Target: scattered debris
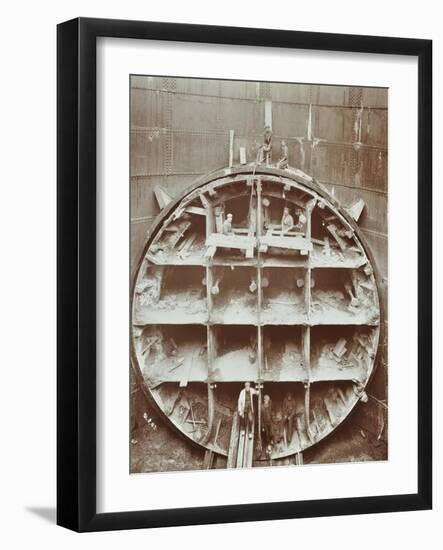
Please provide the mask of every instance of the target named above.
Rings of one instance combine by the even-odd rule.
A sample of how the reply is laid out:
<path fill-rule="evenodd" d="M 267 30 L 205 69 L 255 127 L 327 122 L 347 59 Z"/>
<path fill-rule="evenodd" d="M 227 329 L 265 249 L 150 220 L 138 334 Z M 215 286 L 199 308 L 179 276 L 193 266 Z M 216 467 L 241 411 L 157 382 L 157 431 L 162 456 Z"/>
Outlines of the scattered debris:
<path fill-rule="evenodd" d="M 344 338 L 340 338 L 336 344 L 333 351 L 336 356 L 340 358 L 346 353 L 346 339 Z"/>

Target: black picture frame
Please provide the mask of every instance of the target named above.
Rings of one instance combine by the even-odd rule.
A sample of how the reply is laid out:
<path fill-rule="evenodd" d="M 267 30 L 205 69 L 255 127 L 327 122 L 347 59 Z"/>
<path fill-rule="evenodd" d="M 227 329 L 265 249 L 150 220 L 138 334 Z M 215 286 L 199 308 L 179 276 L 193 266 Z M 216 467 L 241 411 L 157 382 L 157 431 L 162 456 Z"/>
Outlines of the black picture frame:
<path fill-rule="evenodd" d="M 431 509 L 432 505 L 432 163 L 432 41 L 428 40 L 198 25 L 99 19 L 80 18 L 58 24 L 57 35 L 57 182 L 57 286 L 57 454 L 57 524 L 78 531 L 93 531 L 328 516 Z M 96 513 L 96 320 L 96 75 L 96 41 L 97 37 L 106 37 L 305 49 L 310 50 L 408 55 L 418 58 L 418 361 L 418 490 L 415 494 L 235 505 L 112 513 Z"/>

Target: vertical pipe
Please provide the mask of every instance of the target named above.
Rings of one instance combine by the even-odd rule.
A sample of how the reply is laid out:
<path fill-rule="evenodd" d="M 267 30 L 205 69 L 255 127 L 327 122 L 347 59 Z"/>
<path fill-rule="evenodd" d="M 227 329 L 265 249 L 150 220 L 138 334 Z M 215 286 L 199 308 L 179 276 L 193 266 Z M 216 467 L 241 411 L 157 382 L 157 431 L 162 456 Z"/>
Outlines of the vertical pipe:
<path fill-rule="evenodd" d="M 208 410 L 207 424 L 208 428 L 206 433 L 201 442 L 203 444 L 208 444 L 212 434 L 215 414 L 215 403 L 214 390 L 212 378 L 214 354 L 214 329 L 209 323 L 207 326 L 207 353 L 208 367 L 207 388 Z"/>
<path fill-rule="evenodd" d="M 208 417 L 207 422 L 208 429 L 201 443 L 206 444 L 209 440 L 212 434 L 214 418 L 214 391 L 211 377 L 212 378 L 214 355 L 214 339 L 213 327 L 211 326 L 212 310 L 213 303 L 211 291 L 213 275 L 212 271 L 212 267 L 209 262 L 206 267 L 206 295 L 208 312 L 207 335 L 207 368 L 208 366 L 207 376 Z M 206 239 L 214 232 L 214 220 L 213 207 L 206 203 Z"/>
<path fill-rule="evenodd" d="M 212 319 L 213 299 L 211 290 L 213 283 L 213 267 L 210 265 L 206 265 L 206 297 L 208 316 L 208 322 L 210 323 Z"/>
<path fill-rule="evenodd" d="M 207 383 L 208 401 L 208 428 L 206 433 L 202 441 L 202 444 L 207 444 L 210 439 L 212 434 L 215 414 L 215 401 L 213 385 L 209 382 Z"/>
<path fill-rule="evenodd" d="M 265 127 L 268 126 L 272 129 L 272 123 L 273 125 L 272 116 L 272 101 L 267 100 L 266 102 L 265 100 Z"/>
<path fill-rule="evenodd" d="M 305 304 L 307 312 L 308 323 L 310 319 L 311 307 L 311 283 L 312 271 L 310 266 L 311 264 L 311 251 L 308 251 L 307 262 L 308 267 L 307 268 L 305 280 Z M 311 242 L 312 220 L 312 212 L 315 205 L 315 199 L 313 200 L 311 199 L 307 204 L 305 209 L 306 221 L 306 232 L 305 237 L 309 243 Z"/>
<path fill-rule="evenodd" d="M 307 381 L 310 381 L 311 377 L 311 370 L 310 353 L 311 343 L 310 345 L 311 335 L 311 326 L 307 326 L 302 328 L 302 341 L 303 349 L 302 353 L 303 357 L 303 361 L 305 368 Z"/>
<path fill-rule="evenodd" d="M 305 391 L 305 398 L 304 402 L 305 414 L 305 425 L 307 434 L 310 439 L 310 393 L 311 375 L 310 352 L 311 344 L 310 346 L 311 334 L 311 330 L 310 326 L 306 326 L 303 330 L 303 357 L 307 378 L 307 379 L 304 385 Z"/>
<path fill-rule="evenodd" d="M 261 428 L 261 388 L 262 384 L 263 354 L 263 338 L 261 322 L 262 294 L 262 283 L 261 260 L 259 241 L 262 224 L 262 212 L 261 189 L 261 181 L 258 177 L 256 181 L 256 202 L 257 206 L 256 213 L 256 232 L 257 254 L 257 338 L 258 375 L 259 392 L 258 397 L 258 445 L 260 450 L 262 449 Z"/>
<path fill-rule="evenodd" d="M 313 163 L 314 149 L 315 147 L 312 132 L 312 104 L 309 104 L 308 118 L 307 125 L 307 141 L 310 142 L 310 148 L 309 171 L 311 175 L 313 172 Z"/>
<path fill-rule="evenodd" d="M 307 260 L 308 262 L 308 266 L 306 270 L 305 283 L 305 305 L 307 312 L 308 323 L 310 323 L 311 307 L 311 284 L 312 270 L 310 266 L 311 260 L 311 253 L 309 250 Z M 310 343 L 311 329 L 309 325 L 305 327 L 303 335 L 303 350 L 304 362 L 308 377 L 308 385 L 310 382 L 311 375 L 310 360 Z M 306 207 L 306 239 L 311 243 L 311 225 L 312 205 L 310 200 Z M 309 393 L 306 401 L 306 393 L 305 391 L 305 413 L 306 411 L 306 402 L 307 402 L 309 406 Z M 306 425 L 309 426 L 309 413 L 306 420 Z"/>
<path fill-rule="evenodd" d="M 262 340 L 261 321 L 262 295 L 262 283 L 261 258 L 259 247 L 259 234 L 261 226 L 262 211 L 261 210 L 261 181 L 258 177 L 255 181 L 256 185 L 257 210 L 256 211 L 256 231 L 257 253 L 257 315 L 258 337 L 257 348 L 258 346 L 258 378 L 261 379 L 262 372 L 263 352 Z"/>
<path fill-rule="evenodd" d="M 305 383 L 305 422 L 306 432 L 309 439 L 311 439 L 310 430 L 310 382 Z"/>
<path fill-rule="evenodd" d="M 209 238 L 211 234 L 215 232 L 214 223 L 214 212 L 212 207 L 208 204 L 205 208 L 206 212 L 206 238 Z"/>
<path fill-rule="evenodd" d="M 305 276 L 304 293 L 305 305 L 308 323 L 309 323 L 310 319 L 311 309 L 311 277 L 312 271 L 310 267 L 306 268 Z"/>
<path fill-rule="evenodd" d="M 229 167 L 231 167 L 233 166 L 234 146 L 234 130 L 230 130 L 229 135 Z"/>

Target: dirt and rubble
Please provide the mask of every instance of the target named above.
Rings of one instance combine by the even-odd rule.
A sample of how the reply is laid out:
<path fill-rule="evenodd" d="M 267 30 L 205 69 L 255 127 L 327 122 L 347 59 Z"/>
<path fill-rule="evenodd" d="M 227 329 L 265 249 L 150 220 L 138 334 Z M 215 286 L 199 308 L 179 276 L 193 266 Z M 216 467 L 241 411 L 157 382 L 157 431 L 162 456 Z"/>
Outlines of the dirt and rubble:
<path fill-rule="evenodd" d="M 134 385 L 132 397 L 132 427 L 130 451 L 131 472 L 136 474 L 154 472 L 199 470 L 203 469 L 204 451 L 201 447 L 195 446 L 170 427 L 138 388 Z M 333 437 L 326 438 L 303 452 L 303 461 L 304 465 L 352 462 L 380 461 L 388 459 L 388 448 L 386 440 L 386 427 L 381 436 L 375 431 L 368 431 L 366 417 L 371 412 L 363 410 L 363 406 L 375 408 L 376 404 L 370 401 L 355 410 L 340 426 L 334 433 Z M 224 440 L 229 438 L 230 428 L 228 422 L 222 422 L 218 439 Z M 294 465 L 294 457 L 272 462 L 273 466 Z M 226 458 L 219 456 L 215 462 L 214 468 L 226 468 Z M 253 467 L 269 467 L 269 460 L 254 460 Z"/>

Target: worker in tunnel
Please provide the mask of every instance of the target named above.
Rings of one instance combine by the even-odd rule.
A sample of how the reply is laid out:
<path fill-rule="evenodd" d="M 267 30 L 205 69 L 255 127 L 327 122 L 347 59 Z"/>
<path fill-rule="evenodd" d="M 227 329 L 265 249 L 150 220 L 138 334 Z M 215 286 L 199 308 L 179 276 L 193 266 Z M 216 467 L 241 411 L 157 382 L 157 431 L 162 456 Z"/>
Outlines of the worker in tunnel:
<path fill-rule="evenodd" d="M 253 396 L 257 395 L 259 392 L 255 389 L 251 387 L 250 382 L 245 382 L 244 387 L 240 392 L 238 400 L 238 411 L 240 418 L 240 425 L 242 435 L 246 430 L 249 435 L 249 439 L 252 439 L 252 434 L 251 429 L 253 425 L 254 419 L 254 415 Z"/>
<path fill-rule="evenodd" d="M 306 232 L 306 228 L 307 220 L 305 213 L 304 213 L 302 208 L 297 208 L 296 213 L 298 220 L 296 226 L 295 224 L 295 229 L 300 232 L 304 233 Z"/>
<path fill-rule="evenodd" d="M 293 432 L 293 424 L 295 417 L 296 412 L 295 401 L 293 396 L 291 392 L 287 392 L 283 402 L 282 411 L 283 409 L 283 422 L 286 429 L 287 439 L 288 444 L 290 444 L 292 438 Z"/>
<path fill-rule="evenodd" d="M 271 435 L 271 444 L 279 446 L 283 438 L 283 416 L 281 411 L 277 410 L 272 414 Z"/>
<path fill-rule="evenodd" d="M 264 129 L 264 134 L 263 138 L 264 142 L 262 146 L 258 148 L 256 162 L 260 164 L 265 164 L 268 166 L 270 165 L 272 158 L 272 137 L 273 135 L 271 127 L 267 125 Z"/>
<path fill-rule="evenodd" d="M 269 395 L 265 394 L 263 400 L 261 408 L 261 423 L 262 431 L 264 432 L 265 440 L 267 446 L 272 445 L 272 401 Z"/>
<path fill-rule="evenodd" d="M 233 215 L 230 213 L 228 213 L 225 220 L 223 224 L 223 235 L 233 235 L 232 223 L 233 219 Z"/>
<path fill-rule="evenodd" d="M 283 213 L 281 221 L 281 235 L 284 235 L 290 231 L 294 226 L 294 219 L 292 215 L 291 215 L 288 207 L 284 207 Z"/>
<path fill-rule="evenodd" d="M 280 159 L 277 164 L 277 168 L 282 169 L 287 169 L 288 167 L 288 147 L 285 141 L 283 139 L 281 142 L 281 148 Z"/>

